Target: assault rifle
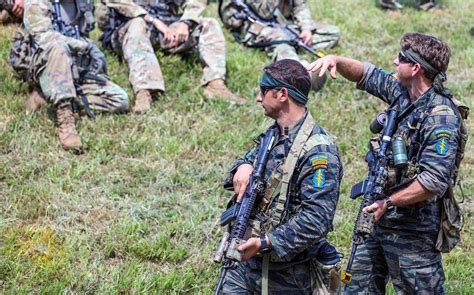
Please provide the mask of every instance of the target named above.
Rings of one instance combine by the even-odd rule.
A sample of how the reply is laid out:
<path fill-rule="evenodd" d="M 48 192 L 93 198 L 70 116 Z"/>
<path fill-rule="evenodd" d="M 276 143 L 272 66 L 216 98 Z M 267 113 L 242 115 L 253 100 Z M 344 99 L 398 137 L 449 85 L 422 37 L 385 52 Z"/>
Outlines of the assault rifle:
<path fill-rule="evenodd" d="M 301 48 L 307 51 L 313 55 L 319 58 L 324 57 L 324 53 L 315 50 L 310 46 L 306 45 L 303 40 L 299 37 L 299 33 L 287 23 L 285 18 L 277 8 L 273 14 L 273 18 L 269 20 L 266 20 L 262 18 L 247 4 L 240 0 L 231 0 L 231 4 L 232 4 L 241 12 L 234 14 L 234 18 L 242 20 L 247 20 L 255 24 L 260 25 L 264 27 L 268 26 L 270 27 L 277 28 L 285 32 L 288 38 L 287 40 L 278 40 L 266 42 L 262 42 L 257 47 L 264 47 L 270 45 L 282 43 L 286 43 L 296 48 L 296 49 Z"/>
<path fill-rule="evenodd" d="M 74 80 L 74 84 L 76 91 L 82 102 L 87 115 L 94 121 L 95 117 L 91 110 L 87 97 L 84 93 L 81 86 L 86 79 L 93 80 L 102 85 L 106 85 L 107 79 L 97 74 L 103 68 L 98 68 L 97 63 L 91 62 L 93 58 L 91 53 L 93 50 L 91 45 L 87 53 L 90 56 L 84 56 L 84 54 L 79 55 L 76 61 L 72 66 L 72 72 Z M 53 29 L 65 36 L 79 40 L 81 39 L 80 32 L 78 25 L 73 26 L 65 22 L 62 18 L 60 4 L 60 0 L 52 0 L 53 9 L 54 9 L 52 24 Z M 76 64 L 76 62 L 82 67 L 85 64 L 87 64 L 87 68 L 79 70 Z M 73 102 L 73 111 L 77 113 L 77 105 Z"/>
<path fill-rule="evenodd" d="M 242 254 L 236 249 L 239 245 L 245 242 L 244 239 L 247 228 L 249 224 L 250 217 L 253 211 L 258 197 L 264 193 L 265 189 L 264 172 L 273 143 L 275 139 L 275 129 L 271 128 L 267 132 L 261 142 L 259 148 L 253 171 L 250 177 L 248 186 L 240 202 L 236 203 L 228 209 L 221 215 L 220 223 L 221 227 L 230 224 L 230 233 L 226 232 L 223 237 L 214 258 L 214 262 L 218 263 L 221 262 L 223 257 L 225 258 L 222 266 L 219 280 L 214 293 L 216 295 L 220 293 L 228 269 L 235 268 L 241 260 Z"/>
<path fill-rule="evenodd" d="M 364 242 L 364 240 L 373 234 L 374 220 L 374 213 L 363 213 L 363 208 L 372 204 L 377 200 L 385 198 L 385 186 L 388 175 L 388 163 L 389 159 L 387 152 L 389 146 L 393 135 L 396 130 L 396 123 L 398 115 L 398 110 L 392 109 L 388 111 L 386 123 L 383 133 L 379 151 L 374 151 L 371 147 L 366 157 L 369 167 L 368 177 L 364 180 L 358 183 L 352 187 L 350 198 L 355 199 L 364 194 L 364 198 L 361 203 L 355 224 L 352 237 L 352 246 L 347 267 L 341 278 L 342 282 L 346 285 L 350 283 L 352 277 L 351 270 L 354 256 L 358 246 Z"/>

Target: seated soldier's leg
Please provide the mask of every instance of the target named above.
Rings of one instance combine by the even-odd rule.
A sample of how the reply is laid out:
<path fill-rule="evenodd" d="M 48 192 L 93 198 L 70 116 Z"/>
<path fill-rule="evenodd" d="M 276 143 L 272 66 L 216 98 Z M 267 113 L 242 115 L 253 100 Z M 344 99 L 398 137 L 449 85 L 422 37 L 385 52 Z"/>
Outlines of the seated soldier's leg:
<path fill-rule="evenodd" d="M 129 105 L 129 101 L 127 93 L 119 86 L 111 81 L 107 79 L 106 85 L 99 84 L 93 81 L 87 81 L 82 85 L 82 89 L 87 98 L 89 105 L 92 110 L 97 110 L 102 112 L 123 113 L 128 111 Z M 82 100 L 78 101 L 82 104 Z"/>
<path fill-rule="evenodd" d="M 270 45 L 265 48 L 266 53 L 272 58 L 272 61 L 278 61 L 284 59 L 289 59 L 296 60 L 302 62 L 304 66 L 308 65 L 307 61 L 305 65 L 298 55 L 294 47 L 286 43 L 279 43 Z M 256 37 L 256 43 L 261 42 L 282 41 L 288 39 L 287 35 L 281 30 L 275 28 L 269 27 L 264 27 Z"/>
<path fill-rule="evenodd" d="M 150 109 L 152 100 L 151 93 L 164 92 L 165 89 L 163 76 L 156 56 L 147 31 L 147 26 L 143 18 L 134 18 L 127 23 L 124 27 L 120 29 L 118 39 L 121 45 L 123 56 L 127 63 L 129 68 L 129 80 L 133 88 L 136 100 L 133 112 L 139 114 L 144 113 Z"/>
<path fill-rule="evenodd" d="M 391 279 L 394 287 L 398 294 L 444 294 L 444 283 L 445 279 L 441 259 L 441 255 L 435 248 L 437 234 L 431 234 L 415 232 L 411 233 L 407 231 L 402 232 L 389 230 L 382 231 L 383 240 L 381 242 L 385 255 Z"/>
<path fill-rule="evenodd" d="M 244 104 L 246 101 L 234 94 L 225 86 L 226 66 L 226 54 L 225 39 L 220 26 L 216 19 L 212 18 L 203 18 L 198 27 L 189 38 L 197 37 L 198 39 L 197 48 L 200 58 L 204 64 L 203 75 L 201 82 L 205 88 L 204 93 L 208 98 L 221 97 L 238 104 Z"/>
<path fill-rule="evenodd" d="M 316 24 L 316 30 L 313 34 L 313 38 L 312 39 L 313 43 L 313 47 L 317 49 L 328 49 L 333 48 L 337 45 L 340 38 L 340 31 L 338 27 L 333 25 L 323 24 Z"/>
<path fill-rule="evenodd" d="M 71 68 L 73 60 L 70 52 L 68 46 L 62 43 L 57 42 L 51 44 L 45 53 L 48 59 L 45 67 L 39 75 L 39 79 L 41 90 L 47 100 L 51 103 L 56 106 L 57 110 L 56 112 L 59 130 L 58 134 L 61 143 L 64 149 L 80 149 L 82 144 L 75 127 L 75 120 L 71 110 L 71 102 L 76 98 L 76 90 L 74 85 L 72 72 Z"/>
<path fill-rule="evenodd" d="M 387 264 L 385 260 L 383 251 L 379 241 L 378 241 L 377 237 L 370 237 L 362 244 L 358 246 L 353 263 L 351 272 L 352 276 L 352 280 L 345 288 L 345 294 L 385 294 L 385 287 L 388 281 L 388 273 Z"/>

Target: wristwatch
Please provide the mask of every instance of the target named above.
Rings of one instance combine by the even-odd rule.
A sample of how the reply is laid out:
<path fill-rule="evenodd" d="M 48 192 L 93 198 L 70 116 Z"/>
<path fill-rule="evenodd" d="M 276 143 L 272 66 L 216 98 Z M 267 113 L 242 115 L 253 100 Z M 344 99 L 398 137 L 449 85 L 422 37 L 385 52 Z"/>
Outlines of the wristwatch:
<path fill-rule="evenodd" d="M 394 206 L 391 200 L 389 199 L 391 198 L 386 198 L 384 201 L 387 207 L 387 210 L 391 210 L 395 207 Z"/>
<path fill-rule="evenodd" d="M 262 254 L 266 254 L 270 252 L 271 252 L 271 246 L 270 246 L 266 235 L 261 235 L 260 238 L 261 244 L 261 248 L 259 252 Z"/>

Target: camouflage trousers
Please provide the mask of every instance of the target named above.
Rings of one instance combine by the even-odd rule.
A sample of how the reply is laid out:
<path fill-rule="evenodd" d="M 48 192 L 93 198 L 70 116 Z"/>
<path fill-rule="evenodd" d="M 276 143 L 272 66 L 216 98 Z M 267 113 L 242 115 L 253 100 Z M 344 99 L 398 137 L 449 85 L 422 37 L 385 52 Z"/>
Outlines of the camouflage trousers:
<path fill-rule="evenodd" d="M 56 105 L 63 101 L 68 101 L 77 97 L 76 89 L 74 85 L 72 66 L 74 60 L 68 46 L 61 42 L 54 42 L 47 49 L 41 53 L 47 55 L 47 61 L 40 73 L 38 78 L 42 93 L 49 102 Z M 129 105 L 128 94 L 121 88 L 108 79 L 105 85 L 100 85 L 96 82 L 91 80 L 84 81 L 81 87 L 89 102 L 91 109 L 106 112 L 127 112 Z M 83 104 L 79 98 L 78 103 Z"/>
<path fill-rule="evenodd" d="M 197 26 L 190 34 L 188 41 L 179 45 L 175 48 L 166 48 L 160 41 L 155 31 L 151 31 L 147 29 L 147 25 L 142 18 L 133 18 L 117 31 L 112 39 L 112 46 L 118 54 L 123 56 L 127 63 L 129 68 L 129 80 L 135 93 L 143 89 L 165 91 L 163 76 L 156 56 L 154 52 L 154 48 L 170 53 L 179 53 L 191 51 L 197 51 L 201 60 L 204 64 L 203 75 L 201 81 L 203 86 L 213 80 L 220 79 L 225 79 L 226 71 L 225 48 L 225 41 L 223 33 L 218 22 L 212 18 L 203 18 Z M 177 25 L 177 23 L 170 24 L 171 29 Z"/>
<path fill-rule="evenodd" d="M 313 33 L 312 39 L 313 47 L 317 49 L 328 49 L 336 46 L 340 38 L 340 31 L 338 27 L 333 25 L 318 24 L 316 29 Z M 301 59 L 298 55 L 295 48 L 288 44 L 283 43 L 268 46 L 264 49 L 272 59 L 272 61 L 276 61 L 284 59 L 291 59 L 299 61 L 305 66 L 310 64 L 306 61 Z M 255 43 L 273 41 L 288 40 L 288 37 L 285 32 L 279 29 L 270 27 L 265 27 L 256 35 L 251 36 L 249 31 L 246 37 L 246 41 L 249 38 L 250 43 Z"/>
<path fill-rule="evenodd" d="M 285 266 L 285 263 L 270 263 L 268 278 L 268 290 L 269 294 L 312 294 L 310 267 L 310 262 L 300 264 Z M 228 270 L 223 286 L 222 294 L 261 294 L 262 262 L 261 258 L 253 258 L 251 260 L 239 263 L 237 268 Z"/>
<path fill-rule="evenodd" d="M 443 285 L 445 280 L 441 259 L 441 255 L 435 248 L 436 234 L 390 230 L 379 226 L 375 230 L 375 236 L 366 240 L 364 244 L 360 245 L 357 250 L 352 268 L 352 280 L 345 290 L 345 294 L 385 294 L 385 287 L 390 277 L 397 294 L 445 294 Z"/>

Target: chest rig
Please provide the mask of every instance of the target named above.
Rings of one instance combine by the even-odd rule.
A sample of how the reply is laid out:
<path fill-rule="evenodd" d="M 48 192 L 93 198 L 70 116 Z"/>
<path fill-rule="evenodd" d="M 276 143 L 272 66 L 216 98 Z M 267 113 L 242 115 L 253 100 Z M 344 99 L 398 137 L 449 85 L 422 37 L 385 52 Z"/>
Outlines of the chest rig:
<path fill-rule="evenodd" d="M 334 140 L 330 135 L 322 134 L 312 134 L 315 122 L 310 113 L 308 113 L 286 157 L 281 165 L 277 165 L 270 175 L 265 192 L 260 201 L 257 207 L 257 213 L 255 218 L 251 220 L 247 233 L 247 238 L 256 237 L 269 232 L 280 224 L 288 219 L 291 212 L 287 209 L 292 193 L 296 192 L 296 188 L 292 187 L 292 181 L 298 160 L 304 156 L 306 152 L 318 145 L 330 145 L 334 144 Z M 285 262 L 271 253 L 271 261 L 276 262 Z M 297 207 L 292 211 L 298 211 Z"/>
<path fill-rule="evenodd" d="M 60 3 L 61 11 L 61 15 L 64 21 L 73 27 L 77 25 L 82 35 L 88 37 L 90 32 L 95 28 L 94 13 L 94 0 L 61 0 Z M 52 9 L 50 13 L 53 13 Z"/>

